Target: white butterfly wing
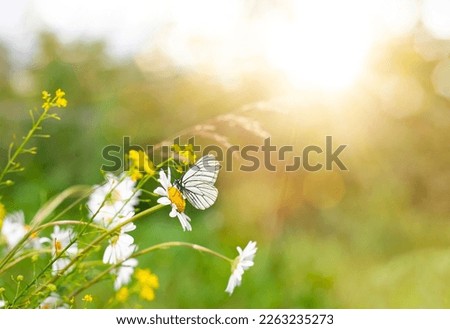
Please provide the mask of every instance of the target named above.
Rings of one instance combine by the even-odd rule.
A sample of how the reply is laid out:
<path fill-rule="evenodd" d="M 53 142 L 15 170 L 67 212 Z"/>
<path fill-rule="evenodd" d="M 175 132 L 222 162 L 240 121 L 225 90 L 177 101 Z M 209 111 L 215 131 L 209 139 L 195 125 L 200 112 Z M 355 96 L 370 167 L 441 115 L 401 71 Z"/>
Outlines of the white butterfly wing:
<path fill-rule="evenodd" d="M 205 182 L 211 184 L 215 184 L 220 166 L 218 162 L 213 155 L 206 155 L 199 159 L 184 175 L 181 179 L 181 182 L 193 186 L 200 181 L 201 182 Z"/>
<path fill-rule="evenodd" d="M 213 155 L 206 155 L 197 161 L 195 165 L 188 170 L 181 178 L 178 184 L 182 193 L 195 208 L 202 210 L 204 210 L 214 204 L 218 195 L 218 191 L 214 184 L 217 180 L 218 172 L 220 167 L 218 162 Z"/>
<path fill-rule="evenodd" d="M 218 192 L 217 188 L 211 185 L 206 184 L 198 185 L 196 190 L 190 190 L 184 189 L 183 193 L 190 203 L 197 209 L 204 210 L 208 208 L 214 204 L 218 196 Z"/>

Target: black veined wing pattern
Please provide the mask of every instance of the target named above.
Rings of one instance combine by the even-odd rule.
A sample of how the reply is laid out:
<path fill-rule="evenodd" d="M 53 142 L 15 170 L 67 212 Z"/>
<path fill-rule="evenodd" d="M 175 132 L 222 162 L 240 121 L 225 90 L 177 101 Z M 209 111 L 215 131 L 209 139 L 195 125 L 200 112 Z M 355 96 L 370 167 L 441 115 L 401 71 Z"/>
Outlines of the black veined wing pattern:
<path fill-rule="evenodd" d="M 204 210 L 208 208 L 214 204 L 218 195 L 218 191 L 214 184 L 216 182 L 220 165 L 213 155 L 205 155 L 196 162 L 180 179 L 175 181 L 174 184 L 181 192 L 186 199 L 197 209 Z"/>

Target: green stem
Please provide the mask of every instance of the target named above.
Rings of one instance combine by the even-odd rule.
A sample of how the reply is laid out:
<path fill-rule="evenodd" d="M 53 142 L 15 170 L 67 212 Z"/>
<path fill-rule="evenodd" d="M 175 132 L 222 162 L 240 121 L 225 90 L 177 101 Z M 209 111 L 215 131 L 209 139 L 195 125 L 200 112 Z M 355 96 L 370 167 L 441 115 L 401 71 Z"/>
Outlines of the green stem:
<path fill-rule="evenodd" d="M 62 220 L 64 221 L 53 222 L 47 223 L 40 226 L 27 234 L 24 238 L 28 238 L 32 234 L 38 231 L 52 226 L 59 225 L 83 225 L 83 229 L 90 226 L 96 228 L 106 230 L 93 224 L 79 221 L 71 220 Z M 60 256 L 58 256 L 55 258 L 41 270 L 40 274 L 36 275 L 31 282 L 27 284 L 27 285 L 14 299 L 11 304 L 12 308 L 16 303 L 32 286 L 36 284 L 43 273 L 45 273 Z M 60 255 L 63 255 L 66 250 L 75 242 L 73 241 L 69 244 L 62 250 Z M 40 291 L 44 288 L 37 288 L 37 291 Z M 68 267 L 64 268 L 64 272 L 68 269 L 69 265 Z M 46 287 L 47 285 L 43 286 Z M 4 269 L 1 270 L 4 271 Z"/>
<path fill-rule="evenodd" d="M 90 223 L 77 220 L 60 220 L 62 221 L 49 222 L 42 225 L 38 227 L 32 231 L 32 235 L 40 231 L 49 227 L 60 225 L 78 225 L 91 227 L 102 231 L 106 231 L 107 230 L 103 227 Z"/>
<path fill-rule="evenodd" d="M 93 227 L 100 230 L 106 230 L 99 226 L 93 224 L 80 221 L 72 220 L 61 220 L 63 221 L 50 222 L 37 227 L 27 232 L 21 240 L 17 243 L 15 247 L 11 249 L 9 253 L 4 257 L 0 263 L 0 274 L 4 272 L 8 268 L 7 264 L 9 261 L 24 242 L 31 236 L 46 228 L 57 225 L 81 225 Z"/>
<path fill-rule="evenodd" d="M 83 256 L 94 247 L 113 232 L 132 221 L 142 216 L 136 215 L 125 222 L 119 225 L 108 231 L 103 228 L 97 227 L 91 223 L 91 222 L 96 215 L 100 209 L 91 217 L 89 222 L 70 222 L 65 221 L 57 222 L 52 222 L 39 226 L 43 228 L 56 225 L 55 223 L 59 223 L 81 225 L 85 225 L 80 233 L 81 235 L 87 227 L 91 226 L 102 229 L 104 232 L 104 234 L 100 236 L 85 249 L 87 249 L 80 252 L 66 267 L 59 271 L 59 275 L 50 280 L 47 284 L 56 282 L 58 278 L 62 276 L 65 272 Z M 30 289 L 53 263 L 58 259 L 54 258 L 46 267 L 44 267 L 41 271 L 22 291 L 18 297 L 14 299 L 12 305 Z M 30 236 L 32 232 L 29 232 L 20 242 L 11 252 L 11 253 L 7 255 L 7 259 L 2 262 L 2 264 L 9 260 L 12 256 L 17 250 L 18 246 L 26 240 Z M 143 212 L 143 215 L 150 213 L 158 209 L 160 209 L 156 206 Z M 72 241 L 61 253 L 62 255 L 75 241 Z M 38 292 L 42 291 L 43 287 L 35 289 Z M 139 182 L 143 184 L 145 182 Z M 139 189 L 136 189 L 135 193 Z M 56 216 L 57 219 L 60 216 Z M 101 204 L 103 205 L 105 201 Z M 116 183 L 119 184 L 120 182 Z"/>
<path fill-rule="evenodd" d="M 46 114 L 47 116 L 48 109 L 44 109 L 44 111 L 33 125 L 28 134 L 24 137 L 23 141 L 20 145 L 15 151 L 11 157 L 10 155 L 8 162 L 3 170 L 0 174 L 0 182 L 2 182 L 4 177 L 9 171 L 10 167 L 14 164 L 16 159 L 22 152 L 25 146 L 29 141 L 35 132 L 37 130 L 40 128 L 40 124 L 46 119 Z"/>
<path fill-rule="evenodd" d="M 223 255 L 208 248 L 195 244 L 185 242 L 173 241 L 171 242 L 166 242 L 155 245 L 134 253 L 127 259 L 138 257 L 160 249 L 167 249 L 173 247 L 186 247 L 203 252 L 205 252 L 231 263 L 233 263 L 233 260 Z M 95 284 L 100 281 L 103 277 L 109 273 L 114 269 L 122 265 L 126 260 L 122 261 L 109 267 L 92 279 L 69 295 L 69 299 L 77 295 L 81 292 L 87 289 Z"/>
<path fill-rule="evenodd" d="M 188 247 L 199 251 L 208 253 L 214 256 L 222 259 L 227 261 L 228 262 L 233 263 L 234 260 L 227 257 L 223 255 L 208 248 L 195 244 L 184 242 L 175 241 L 171 242 L 166 242 L 155 245 L 134 253 L 130 258 L 134 257 L 138 257 L 145 254 L 152 252 L 159 249 L 165 249 L 173 247 Z"/>
<path fill-rule="evenodd" d="M 45 283 L 39 288 L 34 291 L 33 294 L 36 294 L 40 292 L 49 284 L 53 284 L 74 264 L 82 258 L 92 249 L 108 237 L 114 232 L 118 230 L 122 227 L 136 220 L 152 213 L 164 207 L 164 205 L 158 204 L 158 205 L 143 211 L 111 229 L 105 232 L 98 237 L 84 249 L 78 255 L 74 257 L 68 265 L 60 271 L 60 275 L 54 277 Z"/>
<path fill-rule="evenodd" d="M 39 225 L 65 200 L 72 196 L 81 195 L 76 201 L 67 207 L 51 220 L 59 218 L 64 214 L 75 204 L 79 202 L 88 196 L 91 191 L 91 187 L 80 185 L 76 185 L 78 186 L 73 186 L 66 189 L 48 201 L 44 206 L 40 208 L 31 221 L 30 225 L 34 227 Z"/>
<path fill-rule="evenodd" d="M 18 263 L 28 258 L 30 258 L 34 256 L 35 255 L 49 253 L 51 253 L 51 249 L 42 249 L 40 250 L 35 250 L 31 252 L 24 254 L 10 262 L 6 265 L 0 270 L 0 274 L 4 272 Z"/>

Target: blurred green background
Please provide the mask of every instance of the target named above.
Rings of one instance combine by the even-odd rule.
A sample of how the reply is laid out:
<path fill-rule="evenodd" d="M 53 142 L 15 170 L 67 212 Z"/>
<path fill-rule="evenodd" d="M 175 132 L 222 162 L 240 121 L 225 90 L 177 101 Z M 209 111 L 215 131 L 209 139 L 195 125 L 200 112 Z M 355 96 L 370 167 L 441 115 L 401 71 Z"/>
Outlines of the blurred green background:
<path fill-rule="evenodd" d="M 357 2 L 337 1 L 337 12 L 326 6 L 311 20 L 316 26 L 301 25 L 309 7 L 301 7 L 299 17 L 291 13 L 293 1 L 281 1 L 278 5 L 248 1 L 239 17 L 242 21 L 269 20 L 265 30 L 258 31 L 258 42 L 238 44 L 232 51 L 224 40 L 239 38 L 239 30 L 213 31 L 196 39 L 194 31 L 179 54 L 195 58 L 191 62 L 181 61 L 167 49 L 170 40 L 177 46 L 180 37 L 170 29 L 180 17 L 206 31 L 218 13 L 203 2 L 195 2 L 183 16 L 182 9 L 166 9 L 178 13 L 167 23 L 153 13 L 157 33 L 153 29 L 150 48 L 118 55 L 109 40 L 121 28 L 91 37 L 66 38 L 56 19 L 36 31 L 31 52 L 24 56 L 15 56 L 17 50 L 6 41 L 0 49 L 0 162 L 3 166 L 9 143 L 26 133 L 30 125 L 27 109 L 40 106 L 40 91 L 66 90 L 69 107 L 60 111 L 62 122 L 45 122 L 45 128 L 53 137 L 49 140 L 34 140 L 38 155 L 22 157 L 26 171 L 14 176 L 15 185 L 1 192 L 8 212 L 23 209 L 28 220 L 52 196 L 75 184 L 97 184 L 101 182 L 102 149 L 109 144 L 121 145 L 123 136 L 130 136 L 134 145 L 154 145 L 182 134 L 184 141 L 193 136 L 201 146 L 217 144 L 218 139 L 237 145 L 262 145 L 263 133 L 271 136 L 274 146 L 292 145 L 298 156 L 307 145 L 325 146 L 325 135 L 333 136 L 333 145 L 347 144 L 341 158 L 349 171 L 331 170 L 285 172 L 284 167 L 291 159 L 283 161 L 272 158 L 277 167 L 276 173 L 260 167 L 256 172 L 240 172 L 237 166 L 245 162 L 236 155 L 233 170 L 220 172 L 218 181 L 219 197 L 216 205 L 204 212 L 187 209 L 193 224 L 193 232 L 182 232 L 178 223 L 169 219 L 166 209 L 137 223 L 138 229 L 132 233 L 140 249 L 160 242 L 178 240 L 201 244 L 234 258 L 237 245 L 244 247 L 250 239 L 259 242 L 255 266 L 245 273 L 242 286 L 230 297 L 224 292 L 230 271 L 228 264 L 207 255 L 181 248 L 155 252 L 139 259 L 140 267 L 148 267 L 159 276 L 160 286 L 155 301 L 132 304 L 123 307 L 174 308 L 450 308 L 450 156 L 450 27 L 439 24 L 439 5 L 432 16 L 425 10 L 437 1 L 426 1 L 420 12 L 417 1 L 395 2 L 415 6 L 414 17 L 406 19 L 386 4 L 379 17 L 396 22 L 406 21 L 400 30 L 381 29 L 370 45 L 362 44 L 358 36 L 338 27 L 350 19 L 353 32 L 367 27 Z M 102 308 L 113 294 L 111 280 L 88 290 L 94 297 L 93 307 Z M 200 124 L 212 125 L 218 135 L 211 139 L 193 128 Z M 269 55 L 255 45 L 269 39 L 273 33 L 277 42 L 269 43 Z M 216 116 L 230 113 L 239 116 L 239 121 Z M 205 20 L 192 15 L 203 7 Z M 354 16 L 347 16 L 350 5 L 356 7 Z M 290 22 L 300 30 L 292 32 L 285 22 Z M 116 4 L 106 5 L 105 18 Z M 334 20 L 326 21 L 331 10 Z M 49 6 L 44 12 L 57 11 Z M 323 161 L 323 154 L 315 160 Z"/>

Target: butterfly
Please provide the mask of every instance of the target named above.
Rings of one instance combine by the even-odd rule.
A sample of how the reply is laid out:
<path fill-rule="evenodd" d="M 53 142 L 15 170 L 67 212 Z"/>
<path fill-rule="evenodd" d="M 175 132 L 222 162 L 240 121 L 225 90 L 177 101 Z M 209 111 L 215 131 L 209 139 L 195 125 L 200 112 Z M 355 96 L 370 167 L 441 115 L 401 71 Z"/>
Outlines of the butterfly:
<path fill-rule="evenodd" d="M 181 178 L 174 181 L 174 185 L 191 204 L 197 209 L 204 210 L 208 208 L 214 204 L 218 195 L 218 191 L 214 184 L 216 181 L 220 167 L 219 163 L 213 155 L 208 154 L 199 159 Z"/>

